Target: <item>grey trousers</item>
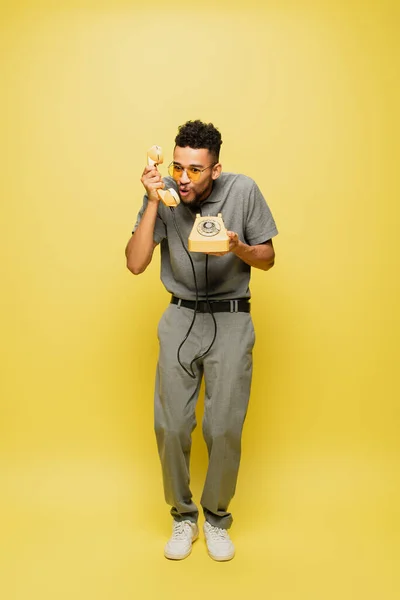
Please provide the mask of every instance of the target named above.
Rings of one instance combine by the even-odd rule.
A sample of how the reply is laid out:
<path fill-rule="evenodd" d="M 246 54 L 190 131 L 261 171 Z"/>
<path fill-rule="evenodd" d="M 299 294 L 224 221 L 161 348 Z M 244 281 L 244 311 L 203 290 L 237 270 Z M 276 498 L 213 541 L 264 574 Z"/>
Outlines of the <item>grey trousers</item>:
<path fill-rule="evenodd" d="M 213 525 L 228 529 L 232 523 L 232 516 L 227 509 L 235 492 L 241 453 L 241 436 L 249 400 L 252 372 L 252 351 L 255 340 L 254 329 L 250 313 L 238 312 L 223 312 L 214 314 L 217 324 L 217 336 L 209 354 L 194 363 L 193 368 L 197 378 L 191 378 L 182 368 L 177 359 L 177 351 L 187 332 L 193 317 L 193 310 L 170 304 L 163 314 L 158 326 L 158 336 L 160 348 L 155 387 L 155 429 L 163 476 L 165 500 L 172 507 L 171 513 L 176 521 L 187 519 L 196 522 L 198 518 L 198 509 L 193 501 L 190 486 L 190 465 L 191 435 L 196 425 L 195 409 L 203 375 L 205 386 L 203 433 L 208 449 L 209 464 L 201 500 L 201 504 L 206 520 Z M 210 313 L 197 313 L 195 324 L 180 353 L 180 360 L 187 368 L 193 358 L 207 349 L 214 335 L 214 324 Z"/>

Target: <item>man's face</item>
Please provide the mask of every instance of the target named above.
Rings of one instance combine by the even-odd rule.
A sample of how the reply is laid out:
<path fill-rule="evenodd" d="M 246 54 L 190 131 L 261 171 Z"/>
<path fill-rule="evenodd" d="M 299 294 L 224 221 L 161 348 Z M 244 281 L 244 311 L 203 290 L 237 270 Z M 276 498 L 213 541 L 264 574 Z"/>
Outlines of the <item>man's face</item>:
<path fill-rule="evenodd" d="M 214 180 L 218 178 L 221 172 L 221 165 L 218 163 L 212 166 L 215 161 L 212 154 L 206 149 L 195 149 L 188 147 L 182 147 L 176 146 L 174 150 L 173 162 L 185 169 L 189 167 L 195 167 L 201 170 L 205 169 L 200 175 L 199 179 L 194 182 L 188 176 L 186 170 L 183 171 L 180 177 L 177 181 L 180 198 L 183 203 L 190 207 L 198 207 L 211 193 Z"/>

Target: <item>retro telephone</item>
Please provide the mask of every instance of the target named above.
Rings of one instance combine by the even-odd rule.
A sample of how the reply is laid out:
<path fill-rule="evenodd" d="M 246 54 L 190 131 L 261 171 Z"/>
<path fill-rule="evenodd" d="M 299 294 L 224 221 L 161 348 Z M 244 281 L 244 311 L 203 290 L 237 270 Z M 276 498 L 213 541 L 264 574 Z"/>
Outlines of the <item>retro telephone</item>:
<path fill-rule="evenodd" d="M 224 224 L 222 218 L 222 214 L 219 212 L 217 217 L 213 216 L 202 216 L 197 213 L 195 223 L 189 236 L 188 245 L 189 251 L 196 252 L 224 252 L 229 250 L 229 238 Z"/>
<path fill-rule="evenodd" d="M 188 249 L 192 252 L 224 252 L 229 250 L 229 239 L 222 219 L 222 215 L 220 212 L 217 217 L 213 216 L 206 216 L 196 215 L 196 219 L 188 240 Z M 157 193 L 161 201 L 168 207 L 176 207 L 181 202 L 178 194 L 172 187 L 166 190 L 158 189 Z M 163 163 L 162 147 L 154 145 L 147 151 L 147 157 L 148 165 L 153 166 Z"/>
<path fill-rule="evenodd" d="M 178 193 L 172 188 L 166 189 L 168 190 L 158 189 L 157 193 L 160 199 L 166 206 L 175 207 L 180 203 L 180 199 Z M 163 160 L 162 148 L 154 144 L 147 152 L 147 157 L 148 165 L 152 166 L 162 164 L 164 159 Z"/>

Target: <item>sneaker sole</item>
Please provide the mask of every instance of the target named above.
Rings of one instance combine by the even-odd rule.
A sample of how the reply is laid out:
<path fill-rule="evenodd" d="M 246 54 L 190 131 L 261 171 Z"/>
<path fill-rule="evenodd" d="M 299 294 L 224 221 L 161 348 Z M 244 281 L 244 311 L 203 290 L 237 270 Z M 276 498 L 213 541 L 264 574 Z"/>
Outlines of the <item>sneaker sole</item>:
<path fill-rule="evenodd" d="M 208 551 L 209 556 L 215 561 L 220 562 L 229 561 L 233 559 L 235 555 L 235 551 L 233 554 L 226 556 L 222 557 L 220 556 L 216 556 L 212 554 Z"/>
<path fill-rule="evenodd" d="M 164 555 L 166 559 L 173 560 L 182 560 L 186 558 L 191 554 L 192 550 L 192 546 L 194 542 L 198 539 L 199 535 L 198 532 L 192 539 L 192 544 L 189 550 L 186 554 L 179 555 L 169 554 L 168 552 L 164 551 Z"/>

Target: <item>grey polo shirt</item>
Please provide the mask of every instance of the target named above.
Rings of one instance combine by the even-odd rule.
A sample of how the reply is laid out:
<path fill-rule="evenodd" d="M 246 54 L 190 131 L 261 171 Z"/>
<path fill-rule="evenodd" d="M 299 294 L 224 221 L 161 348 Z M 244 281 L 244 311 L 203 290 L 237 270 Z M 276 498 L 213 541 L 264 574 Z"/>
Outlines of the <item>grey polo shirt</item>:
<path fill-rule="evenodd" d="M 223 172 L 214 183 L 212 193 L 198 209 L 191 210 L 181 202 L 176 208 L 171 209 L 160 202 L 154 232 L 154 241 L 161 246 L 161 279 L 168 292 L 182 299 L 194 300 L 196 296 L 193 273 L 189 258 L 183 248 L 175 227 L 171 210 L 174 212 L 177 225 L 187 248 L 187 241 L 195 220 L 196 213 L 200 213 L 204 216 L 216 216 L 221 212 L 226 229 L 237 233 L 241 241 L 249 245 L 256 245 L 267 241 L 278 234 L 274 219 L 268 206 L 256 183 L 250 178 L 243 175 Z M 231 252 L 223 256 L 208 256 L 208 295 L 211 300 L 226 300 L 251 297 L 249 286 L 251 267 Z M 194 264 L 200 300 L 206 298 L 206 254 L 191 252 L 191 256 Z M 133 233 L 136 229 L 149 200 L 144 196 L 143 205 L 138 214 Z M 166 176 L 163 180 L 166 188 L 172 187 L 177 190 L 177 183 L 171 178 Z"/>

